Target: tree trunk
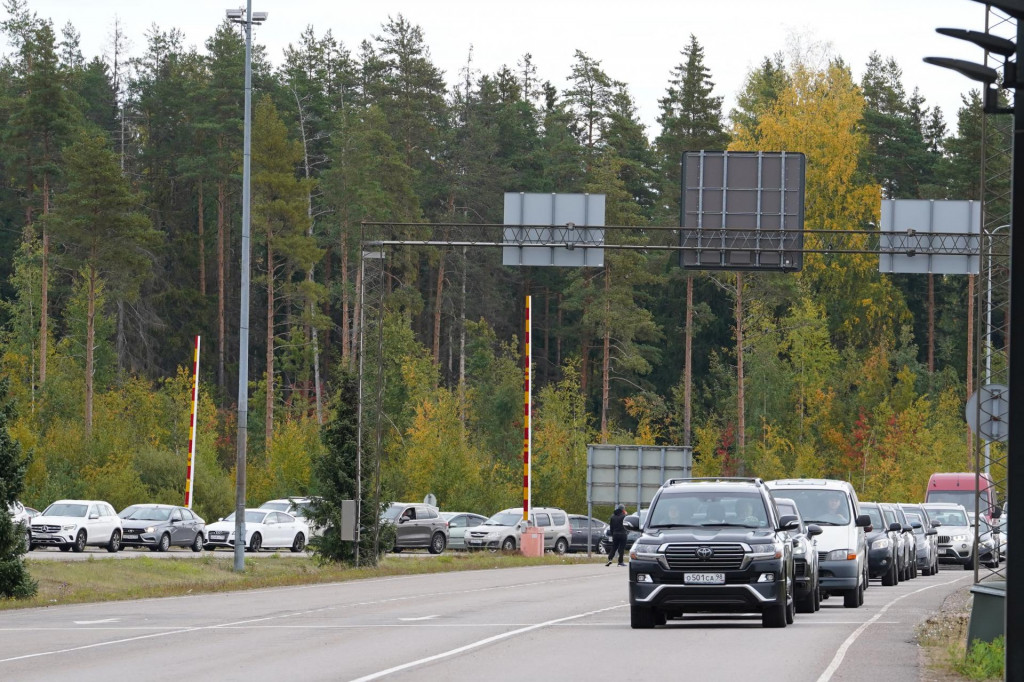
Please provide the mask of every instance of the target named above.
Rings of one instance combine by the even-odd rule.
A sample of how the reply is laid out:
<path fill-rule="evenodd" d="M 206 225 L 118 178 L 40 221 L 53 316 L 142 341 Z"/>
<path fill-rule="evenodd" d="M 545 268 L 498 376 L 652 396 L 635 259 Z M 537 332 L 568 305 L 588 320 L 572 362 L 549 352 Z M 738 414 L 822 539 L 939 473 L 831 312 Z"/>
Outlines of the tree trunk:
<path fill-rule="evenodd" d="M 551 292 L 550 287 L 545 287 L 544 329 L 544 361 L 543 366 L 544 370 L 543 374 L 546 381 L 550 379 L 550 312 Z"/>
<path fill-rule="evenodd" d="M 610 364 L 610 303 L 608 299 L 610 292 L 610 268 L 605 266 L 605 313 L 603 339 L 602 372 L 601 428 L 601 443 L 608 443 L 608 428 L 607 417 L 609 397 L 610 380 L 609 376 Z"/>
<path fill-rule="evenodd" d="M 692 389 L 692 364 L 693 316 L 693 276 L 689 275 L 687 279 L 685 325 L 684 392 L 683 437 L 683 445 L 691 446 Z"/>
<path fill-rule="evenodd" d="M 203 182 L 200 178 L 198 185 L 198 224 L 199 276 L 200 294 L 205 298 L 207 292 L 205 262 L 204 212 Z"/>
<path fill-rule="evenodd" d="M 580 346 L 581 357 L 580 374 L 580 391 L 585 401 L 587 395 L 589 367 L 589 337 L 584 334 L 581 339 Z"/>
<path fill-rule="evenodd" d="M 225 300 L 225 226 L 224 222 L 225 206 L 225 181 L 219 181 L 218 188 L 217 243 L 218 307 L 217 311 L 218 321 L 218 340 L 217 344 L 218 364 L 217 370 L 218 380 L 218 385 L 222 390 L 226 385 L 225 369 L 226 347 Z"/>
<path fill-rule="evenodd" d="M 460 302 L 459 359 L 459 389 L 460 421 L 464 430 L 467 416 L 466 411 L 466 377 L 465 373 L 466 367 L 465 359 L 466 331 L 466 291 L 468 262 L 466 258 L 467 247 L 462 246 L 462 269 Z"/>
<path fill-rule="evenodd" d="M 94 366 L 95 312 L 96 284 L 97 273 L 94 266 L 90 262 L 88 280 L 87 303 L 87 316 L 85 374 L 85 434 L 87 439 L 91 438 L 93 422 L 93 402 L 94 386 L 93 382 Z"/>
<path fill-rule="evenodd" d="M 351 326 L 358 325 L 360 310 L 360 300 L 362 267 L 357 270 L 356 281 L 355 311 L 352 319 L 354 324 L 350 326 L 350 319 L 349 312 L 350 300 L 348 286 L 349 257 L 347 243 L 347 229 L 343 224 L 342 229 L 341 252 L 342 306 L 341 315 L 342 351 L 342 365 L 348 368 L 352 367 L 352 358 L 355 346 L 358 340 L 351 338 Z"/>
<path fill-rule="evenodd" d="M 42 230 L 41 293 L 40 346 L 40 362 L 39 379 L 40 385 L 45 384 L 47 367 L 48 323 L 48 271 L 49 235 L 44 223 Z M 43 177 L 43 216 L 47 215 L 49 211 L 49 194 L 48 177 L 44 172 Z"/>
<path fill-rule="evenodd" d="M 438 270 L 436 283 L 433 338 L 433 362 L 435 366 L 439 366 L 440 354 L 440 334 L 442 310 L 443 298 L 443 286 L 445 271 L 445 253 L 442 249 Z"/>
<path fill-rule="evenodd" d="M 745 446 L 745 400 L 743 354 L 743 310 L 742 299 L 743 277 L 742 273 L 736 273 L 736 301 L 735 305 L 737 356 L 737 407 L 738 411 L 737 422 L 737 449 L 739 456 L 740 466 L 743 467 L 745 463 L 742 456 Z"/>
<path fill-rule="evenodd" d="M 267 256 L 267 331 L 266 354 L 266 393 L 265 428 L 265 451 L 269 457 L 273 431 L 274 387 L 274 302 L 275 274 L 274 257 L 271 237 L 268 233 Z"/>
<path fill-rule="evenodd" d="M 934 275 L 930 272 L 928 275 L 928 368 L 929 374 L 933 374 L 935 370 L 934 355 L 935 328 L 934 325 L 935 301 L 934 296 Z"/>

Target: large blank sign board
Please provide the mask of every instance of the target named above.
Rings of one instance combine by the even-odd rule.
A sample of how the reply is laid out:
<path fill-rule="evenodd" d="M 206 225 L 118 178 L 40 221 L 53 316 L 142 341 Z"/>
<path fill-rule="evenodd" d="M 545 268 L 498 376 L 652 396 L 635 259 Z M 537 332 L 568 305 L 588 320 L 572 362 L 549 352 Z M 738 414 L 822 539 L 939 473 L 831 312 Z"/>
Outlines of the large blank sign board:
<path fill-rule="evenodd" d="M 548 194 L 507 192 L 504 199 L 503 264 L 513 266 L 602 267 L 604 250 L 605 194 Z"/>
<path fill-rule="evenodd" d="M 880 237 L 880 273 L 965 275 L 979 273 L 979 255 L 980 235 L 981 222 L 981 202 L 969 200 L 883 200 L 881 204 Z M 959 251 L 972 251 L 973 253 L 950 254 L 950 248 L 957 245 Z M 886 253 L 887 250 L 901 250 L 908 253 Z"/>
<path fill-rule="evenodd" d="M 587 487 L 588 503 L 602 505 L 625 504 L 634 509 L 648 506 L 654 495 L 668 478 L 689 478 L 692 474 L 692 448 L 688 446 L 659 446 L 591 444 L 588 448 Z"/>
<path fill-rule="evenodd" d="M 700 151 L 684 153 L 682 163 L 681 194 L 681 266 L 688 269 L 750 271 L 799 271 L 802 266 L 803 244 L 805 157 L 802 153 Z"/>

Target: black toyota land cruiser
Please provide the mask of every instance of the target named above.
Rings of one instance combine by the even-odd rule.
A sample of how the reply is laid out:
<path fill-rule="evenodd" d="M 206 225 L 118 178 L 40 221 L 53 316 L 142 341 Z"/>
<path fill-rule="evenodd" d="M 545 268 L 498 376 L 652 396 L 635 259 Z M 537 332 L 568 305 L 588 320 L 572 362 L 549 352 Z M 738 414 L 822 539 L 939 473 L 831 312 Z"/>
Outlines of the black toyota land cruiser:
<path fill-rule="evenodd" d="M 637 515 L 627 516 L 625 523 L 643 532 L 630 551 L 629 585 L 632 628 L 650 628 L 687 613 L 760 613 L 763 627 L 784 627 L 794 619 L 793 587 L 794 563 L 791 544 L 785 532 L 798 526 L 797 516 L 780 516 L 772 497 L 761 478 L 709 478 L 669 479 L 655 495 L 641 529 Z"/>

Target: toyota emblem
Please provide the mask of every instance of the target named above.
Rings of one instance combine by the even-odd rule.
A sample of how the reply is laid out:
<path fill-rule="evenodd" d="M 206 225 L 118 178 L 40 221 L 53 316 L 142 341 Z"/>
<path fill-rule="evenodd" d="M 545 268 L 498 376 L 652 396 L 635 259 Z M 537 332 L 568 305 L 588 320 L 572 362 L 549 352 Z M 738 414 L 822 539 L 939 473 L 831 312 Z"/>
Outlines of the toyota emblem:
<path fill-rule="evenodd" d="M 714 556 L 714 552 L 712 548 L 707 546 L 697 547 L 695 554 L 701 560 L 709 560 Z"/>

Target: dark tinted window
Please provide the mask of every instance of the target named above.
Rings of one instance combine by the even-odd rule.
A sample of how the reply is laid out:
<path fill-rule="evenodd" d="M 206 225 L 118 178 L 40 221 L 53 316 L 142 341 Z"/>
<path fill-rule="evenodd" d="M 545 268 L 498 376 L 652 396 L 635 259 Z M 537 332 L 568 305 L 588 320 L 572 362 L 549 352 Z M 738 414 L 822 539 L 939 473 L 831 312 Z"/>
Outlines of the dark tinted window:
<path fill-rule="evenodd" d="M 886 525 L 898 522 L 893 511 L 889 509 L 883 508 L 882 510 L 883 516 L 885 520 Z"/>
<path fill-rule="evenodd" d="M 449 519 L 448 523 L 451 528 L 460 528 L 466 526 L 466 515 L 458 515 Z"/>
<path fill-rule="evenodd" d="M 540 527 L 546 527 L 551 526 L 551 521 L 549 515 L 545 513 L 536 513 L 535 516 L 535 524 Z"/>
<path fill-rule="evenodd" d="M 181 510 L 175 509 L 171 513 L 170 517 L 172 521 L 176 520 L 181 522 L 182 518 Z"/>
<path fill-rule="evenodd" d="M 861 513 L 866 515 L 871 519 L 871 524 L 875 530 L 884 530 L 884 526 L 881 514 L 877 506 L 871 505 L 861 504 L 860 509 Z"/>
<path fill-rule="evenodd" d="M 439 518 L 437 512 L 433 508 L 427 507 L 417 507 L 417 519 L 434 519 Z"/>

